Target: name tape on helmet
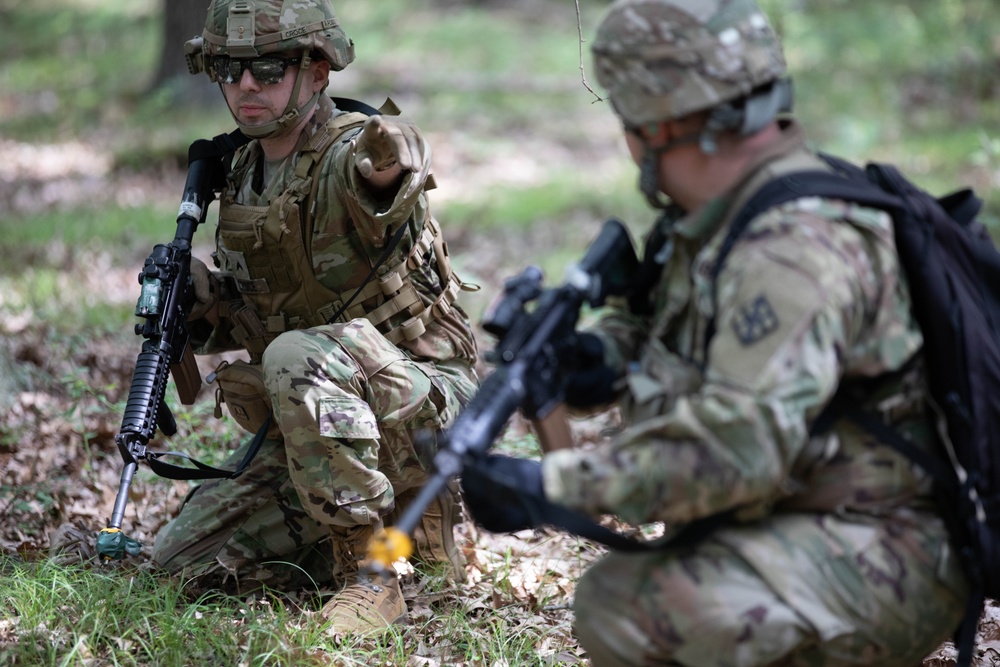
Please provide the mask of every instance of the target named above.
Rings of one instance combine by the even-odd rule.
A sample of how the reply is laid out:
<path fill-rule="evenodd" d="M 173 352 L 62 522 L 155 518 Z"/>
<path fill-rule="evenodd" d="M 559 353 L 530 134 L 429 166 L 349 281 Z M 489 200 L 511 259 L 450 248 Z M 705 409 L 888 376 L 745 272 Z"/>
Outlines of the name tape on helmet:
<path fill-rule="evenodd" d="M 339 21 L 336 19 L 325 19 L 325 20 L 307 25 L 294 28 L 281 32 L 279 36 L 279 41 L 296 37 L 312 32 L 320 31 L 335 27 L 339 27 Z"/>

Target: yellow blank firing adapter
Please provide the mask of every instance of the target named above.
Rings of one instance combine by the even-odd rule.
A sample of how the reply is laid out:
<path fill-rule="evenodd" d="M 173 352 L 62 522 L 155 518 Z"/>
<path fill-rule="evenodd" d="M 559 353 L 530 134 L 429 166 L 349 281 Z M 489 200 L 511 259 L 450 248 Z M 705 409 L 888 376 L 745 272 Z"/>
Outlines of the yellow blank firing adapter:
<path fill-rule="evenodd" d="M 369 555 L 372 560 L 387 568 L 400 559 L 409 559 L 413 552 L 413 545 L 409 535 L 393 527 L 388 527 L 373 539 L 369 549 Z"/>

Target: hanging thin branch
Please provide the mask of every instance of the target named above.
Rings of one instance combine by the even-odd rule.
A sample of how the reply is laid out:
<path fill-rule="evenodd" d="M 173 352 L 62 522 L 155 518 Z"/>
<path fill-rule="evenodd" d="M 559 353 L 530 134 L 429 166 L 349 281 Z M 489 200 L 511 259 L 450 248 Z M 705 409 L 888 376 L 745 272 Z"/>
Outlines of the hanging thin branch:
<path fill-rule="evenodd" d="M 587 80 L 583 58 L 583 47 L 584 41 L 582 23 L 582 17 L 579 0 L 575 0 L 576 9 L 578 24 L 579 46 L 579 60 L 581 75 L 581 79 L 582 83 L 587 90 L 595 96 L 594 102 L 601 102 L 605 100 L 591 87 Z"/>

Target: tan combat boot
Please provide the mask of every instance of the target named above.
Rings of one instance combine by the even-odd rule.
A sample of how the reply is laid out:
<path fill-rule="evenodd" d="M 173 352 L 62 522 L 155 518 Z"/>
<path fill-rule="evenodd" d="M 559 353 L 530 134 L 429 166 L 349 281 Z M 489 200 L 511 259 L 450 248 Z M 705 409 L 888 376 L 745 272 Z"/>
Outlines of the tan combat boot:
<path fill-rule="evenodd" d="M 396 572 L 390 568 L 373 569 L 368 554 L 369 546 L 377 530 L 383 530 L 381 524 L 377 526 L 359 526 L 347 529 L 331 528 L 334 557 L 346 582 L 344 587 L 328 601 L 320 611 L 321 618 L 332 623 L 332 630 L 337 633 L 372 633 L 387 629 L 390 625 L 405 622 L 407 617 L 407 608 Z"/>
<path fill-rule="evenodd" d="M 413 557 L 416 562 L 433 567 L 444 567 L 445 576 L 451 581 L 462 583 L 466 581 L 465 558 L 454 542 L 454 525 L 462 522 L 463 517 L 461 497 L 456 480 L 452 480 L 443 493 L 430 503 L 413 531 L 414 552 Z M 386 525 L 392 525 L 399 519 L 406 508 L 415 498 L 420 489 L 410 489 L 397 496 L 394 509 L 386 519 Z"/>

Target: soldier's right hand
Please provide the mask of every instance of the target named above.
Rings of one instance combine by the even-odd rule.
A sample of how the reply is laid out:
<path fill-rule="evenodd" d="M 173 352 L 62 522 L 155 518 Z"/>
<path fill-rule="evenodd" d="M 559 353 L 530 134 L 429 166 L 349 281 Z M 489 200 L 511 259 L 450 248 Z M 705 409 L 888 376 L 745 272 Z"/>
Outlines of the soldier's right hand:
<path fill-rule="evenodd" d="M 192 256 L 190 270 L 195 300 L 188 318 L 189 321 L 200 319 L 209 315 L 215 308 L 218 302 L 221 289 L 219 280 L 208 268 L 205 263 Z"/>
<path fill-rule="evenodd" d="M 354 162 L 356 168 L 361 176 L 377 187 L 386 186 L 395 181 L 401 173 L 410 172 L 416 174 L 416 182 L 423 183 L 430 171 L 431 161 L 430 147 L 415 124 L 405 118 L 377 115 L 371 117 L 366 121 L 360 134 L 356 139 Z"/>
<path fill-rule="evenodd" d="M 592 409 L 612 403 L 616 395 L 615 384 L 619 373 L 605 364 L 603 343 L 599 337 L 590 332 L 577 332 L 571 341 L 561 353 L 564 367 L 571 369 L 564 378 L 564 400 L 568 406 L 582 410 Z"/>

